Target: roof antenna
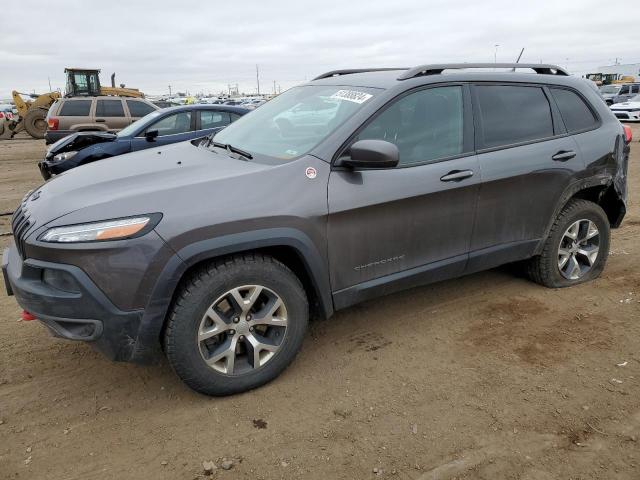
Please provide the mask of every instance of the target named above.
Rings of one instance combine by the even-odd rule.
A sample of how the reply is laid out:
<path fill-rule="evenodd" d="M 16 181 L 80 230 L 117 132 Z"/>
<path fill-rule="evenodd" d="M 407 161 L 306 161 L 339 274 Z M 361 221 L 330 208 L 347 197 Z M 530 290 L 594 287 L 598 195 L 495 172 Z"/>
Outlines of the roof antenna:
<path fill-rule="evenodd" d="M 519 63 L 520 60 L 522 56 L 525 49 L 524 47 L 523 47 L 515 63 Z M 512 70 L 512 72 L 515 72 L 516 70 L 515 66 Z"/>

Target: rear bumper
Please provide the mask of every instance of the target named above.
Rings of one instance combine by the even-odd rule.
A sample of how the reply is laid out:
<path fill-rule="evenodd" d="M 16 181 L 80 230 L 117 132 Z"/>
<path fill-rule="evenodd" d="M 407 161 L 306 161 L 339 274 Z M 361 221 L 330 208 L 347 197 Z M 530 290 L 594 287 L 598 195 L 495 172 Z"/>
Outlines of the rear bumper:
<path fill-rule="evenodd" d="M 33 259 L 22 259 L 13 245 L 4 251 L 2 258 L 2 269 L 8 294 L 15 296 L 20 306 L 32 314 L 47 327 L 53 335 L 71 340 L 86 341 L 109 358 L 118 361 L 136 361 L 136 353 L 139 349 L 137 343 L 143 310 L 123 311 L 117 308 L 80 268 L 70 265 L 46 262 Z"/>

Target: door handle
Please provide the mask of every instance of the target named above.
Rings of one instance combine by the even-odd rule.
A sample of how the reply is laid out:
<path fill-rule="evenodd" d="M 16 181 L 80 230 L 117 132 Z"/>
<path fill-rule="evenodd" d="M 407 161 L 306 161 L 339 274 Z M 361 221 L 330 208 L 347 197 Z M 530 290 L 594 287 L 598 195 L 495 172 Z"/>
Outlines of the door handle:
<path fill-rule="evenodd" d="M 552 156 L 552 160 L 557 161 L 566 161 L 575 157 L 576 157 L 576 152 L 572 151 L 561 151 Z"/>
<path fill-rule="evenodd" d="M 105 122 L 105 119 L 95 119 L 96 122 Z"/>
<path fill-rule="evenodd" d="M 457 182 L 469 178 L 473 176 L 474 172 L 470 170 L 453 170 L 439 179 L 444 182 L 456 181 Z"/>

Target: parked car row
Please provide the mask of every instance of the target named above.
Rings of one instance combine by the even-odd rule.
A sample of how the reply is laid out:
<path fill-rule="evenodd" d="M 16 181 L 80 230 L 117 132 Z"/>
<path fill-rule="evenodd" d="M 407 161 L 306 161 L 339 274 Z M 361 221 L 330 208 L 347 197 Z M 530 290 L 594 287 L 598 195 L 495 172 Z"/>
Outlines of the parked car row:
<path fill-rule="evenodd" d="M 10 104 L 0 104 L 0 120 L 5 119 L 9 120 L 13 119 L 16 111 L 14 105 Z"/>
<path fill-rule="evenodd" d="M 63 126 L 62 130 L 55 129 L 47 131 L 46 137 L 49 142 L 58 139 L 48 150 L 43 161 L 38 164 L 44 179 L 84 164 L 126 153 L 207 136 L 218 131 L 239 118 L 250 110 L 243 108 L 220 105 L 190 105 L 159 109 L 149 103 L 136 99 L 118 99 L 97 97 L 93 99 L 61 99 L 51 109 L 47 118 L 49 125 Z M 136 121 L 132 114 L 141 114 L 146 111 L 151 111 L 142 118 Z M 109 115 L 104 115 L 105 109 L 109 109 Z M 96 118 L 97 113 L 103 114 Z M 70 112 L 74 115 L 64 115 Z"/>

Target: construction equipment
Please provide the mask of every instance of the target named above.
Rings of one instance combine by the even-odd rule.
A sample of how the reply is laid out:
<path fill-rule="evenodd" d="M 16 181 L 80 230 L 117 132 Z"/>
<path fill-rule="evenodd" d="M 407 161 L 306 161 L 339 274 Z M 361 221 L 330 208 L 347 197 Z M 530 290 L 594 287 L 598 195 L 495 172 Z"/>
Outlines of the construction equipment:
<path fill-rule="evenodd" d="M 635 77 L 631 76 L 618 74 L 614 73 L 590 73 L 586 75 L 586 78 L 595 82 L 599 86 L 612 84 L 633 83 L 635 82 Z"/>
<path fill-rule="evenodd" d="M 111 87 L 107 87 L 101 86 L 99 76 L 100 70 L 96 69 L 88 69 L 66 68 L 65 73 L 67 77 L 66 88 L 66 96 L 88 96 L 107 95 L 131 97 L 144 97 L 144 94 L 137 89 L 131 88 L 125 88 L 123 84 L 119 87 L 115 87 L 115 73 L 111 77 Z"/>
<path fill-rule="evenodd" d="M 39 95 L 35 94 L 25 94 L 13 90 L 12 94 L 14 103 L 18 112 L 17 119 L 0 123 L 0 139 L 9 139 L 22 130 L 26 130 L 33 138 L 40 139 L 44 138 L 47 126 L 45 118 L 50 107 L 61 95 L 57 92 L 51 92 Z M 115 73 L 111 75 L 111 87 L 101 86 L 99 77 L 100 69 L 65 68 L 66 80 L 66 89 L 65 96 L 69 97 L 78 96 L 91 96 L 106 95 L 143 98 L 144 94 L 137 89 L 127 88 L 122 84 L 117 88 L 115 84 Z M 23 95 L 28 96 L 29 100 L 24 100 Z"/>
<path fill-rule="evenodd" d="M 45 119 L 48 109 L 61 95 L 57 92 L 51 92 L 39 95 L 37 94 L 27 94 L 13 91 L 12 94 L 14 104 L 18 112 L 18 118 L 4 123 L 4 127 L 0 133 L 0 139 L 6 139 L 11 138 L 22 130 L 26 130 L 33 138 L 43 139 L 47 126 Z M 24 100 L 23 95 L 30 99 Z"/>

